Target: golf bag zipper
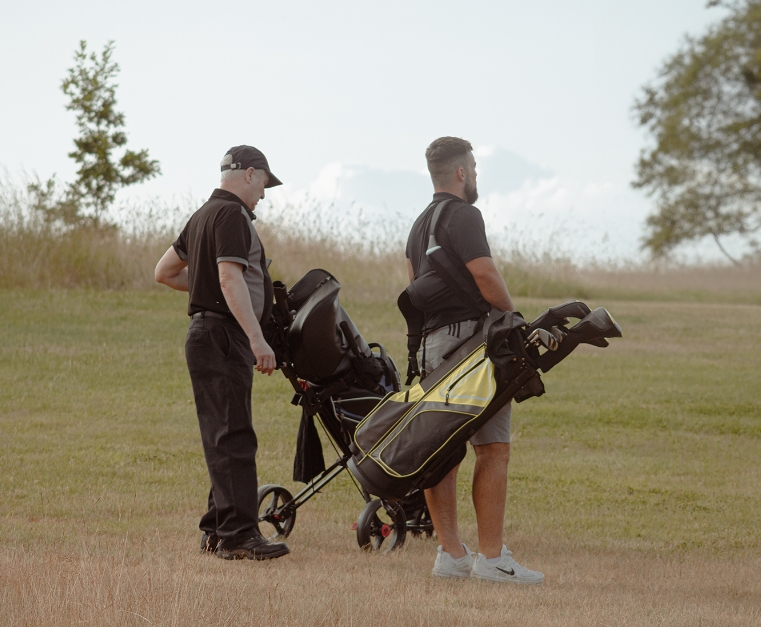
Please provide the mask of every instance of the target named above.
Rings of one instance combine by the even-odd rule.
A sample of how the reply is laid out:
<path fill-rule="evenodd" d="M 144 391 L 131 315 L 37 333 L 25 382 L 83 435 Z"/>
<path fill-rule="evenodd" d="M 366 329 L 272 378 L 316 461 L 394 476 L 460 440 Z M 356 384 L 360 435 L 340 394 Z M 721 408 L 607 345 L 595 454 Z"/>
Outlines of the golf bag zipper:
<path fill-rule="evenodd" d="M 451 390 L 465 377 L 477 368 L 487 360 L 485 356 L 482 358 L 454 380 L 447 388 L 445 398 L 445 406 L 449 406 L 449 399 Z"/>

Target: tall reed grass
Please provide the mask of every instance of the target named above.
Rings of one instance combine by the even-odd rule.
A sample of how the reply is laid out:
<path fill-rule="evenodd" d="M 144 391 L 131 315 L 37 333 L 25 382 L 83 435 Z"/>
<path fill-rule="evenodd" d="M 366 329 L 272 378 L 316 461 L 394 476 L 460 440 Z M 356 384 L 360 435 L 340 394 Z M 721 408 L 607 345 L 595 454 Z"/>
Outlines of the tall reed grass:
<path fill-rule="evenodd" d="M 48 220 L 35 206 L 35 198 L 24 183 L 12 180 L 7 174 L 0 181 L 0 288 L 32 288 L 157 289 L 152 275 L 155 264 L 202 201 L 188 197 L 173 203 L 157 200 L 124 204 L 112 210 L 104 225 L 68 226 Z M 404 246 L 411 223 L 400 216 L 390 218 L 361 211 L 347 212 L 308 198 L 299 204 L 263 202 L 257 210 L 257 227 L 269 256 L 274 259 L 271 269 L 272 277 L 291 285 L 311 268 L 322 267 L 332 272 L 342 283 L 346 297 L 365 301 L 394 299 L 407 283 Z M 698 300 L 711 300 L 715 297 L 735 302 L 761 303 L 761 274 L 758 263 L 749 262 L 741 268 L 627 264 L 600 261 L 581 266 L 573 262 L 568 254 L 535 246 L 518 245 L 497 240 L 491 242 L 495 259 L 514 297 Z"/>
<path fill-rule="evenodd" d="M 157 219 L 161 207 L 155 206 L 143 211 L 139 220 L 129 220 L 118 226 L 114 224 L 69 226 L 47 219 L 43 212 L 35 208 L 35 197 L 23 185 L 15 184 L 6 177 L 0 184 L 0 287 L 68 288 L 73 287 L 85 287 L 103 289 L 144 289 L 151 285 L 151 269 L 171 238 L 169 225 Z M 129 209 L 123 213 L 130 215 Z"/>

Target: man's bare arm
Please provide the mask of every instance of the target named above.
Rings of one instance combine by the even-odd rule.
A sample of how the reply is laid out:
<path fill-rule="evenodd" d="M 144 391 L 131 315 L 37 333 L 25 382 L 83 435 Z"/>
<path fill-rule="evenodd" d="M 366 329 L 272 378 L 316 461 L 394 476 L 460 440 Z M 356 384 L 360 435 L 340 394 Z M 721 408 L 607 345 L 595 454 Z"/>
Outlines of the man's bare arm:
<path fill-rule="evenodd" d="M 465 264 L 467 268 L 471 273 L 484 299 L 493 307 L 501 311 L 514 311 L 514 306 L 503 278 L 496 267 L 491 257 L 481 257 L 471 260 Z"/>
<path fill-rule="evenodd" d="M 182 260 L 177 254 L 174 247 L 170 247 L 162 257 L 156 266 L 154 276 L 156 281 L 166 285 L 175 290 L 188 292 L 188 279 L 187 262 Z"/>
<path fill-rule="evenodd" d="M 274 371 L 276 365 L 274 353 L 263 337 L 261 328 L 253 310 L 247 285 L 243 276 L 243 266 L 235 262 L 223 261 L 218 263 L 218 268 L 221 288 L 228 307 L 246 334 L 257 362 L 256 370 L 269 375 Z"/>

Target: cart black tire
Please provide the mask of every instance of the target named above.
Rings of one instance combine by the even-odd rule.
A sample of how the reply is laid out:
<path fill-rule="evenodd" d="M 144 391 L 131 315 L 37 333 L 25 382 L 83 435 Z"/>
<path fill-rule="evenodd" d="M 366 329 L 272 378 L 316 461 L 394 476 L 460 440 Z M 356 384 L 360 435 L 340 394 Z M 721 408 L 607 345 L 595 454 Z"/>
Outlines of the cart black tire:
<path fill-rule="evenodd" d="M 266 484 L 258 488 L 259 518 L 259 524 L 262 535 L 269 540 L 274 541 L 288 537 L 293 529 L 296 518 L 296 509 L 292 510 L 287 516 L 276 518 L 276 511 L 293 498 L 291 494 L 285 487 L 274 484 Z"/>
<path fill-rule="evenodd" d="M 378 551 L 387 552 L 403 547 L 406 536 L 406 514 L 399 503 L 390 503 L 377 499 L 373 499 L 365 505 L 358 519 L 357 526 L 357 541 L 361 549 L 369 551 Z M 378 514 L 379 510 L 386 521 L 385 523 Z"/>

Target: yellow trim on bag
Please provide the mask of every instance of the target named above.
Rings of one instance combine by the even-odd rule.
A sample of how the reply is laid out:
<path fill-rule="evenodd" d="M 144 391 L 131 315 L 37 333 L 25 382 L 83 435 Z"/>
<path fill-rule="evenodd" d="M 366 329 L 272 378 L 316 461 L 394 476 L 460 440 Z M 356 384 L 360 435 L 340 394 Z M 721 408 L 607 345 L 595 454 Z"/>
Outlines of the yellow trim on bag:
<path fill-rule="evenodd" d="M 420 400 L 425 396 L 425 392 L 423 391 L 422 387 L 419 383 L 413 387 L 409 391 L 409 396 L 405 399 L 409 402 L 416 402 Z"/>
<path fill-rule="evenodd" d="M 453 409 L 427 409 L 414 414 L 407 423 L 411 422 L 418 415 L 431 411 L 436 411 L 469 415 L 473 418 L 462 425 L 412 473 L 403 476 L 391 468 L 379 457 L 383 451 L 397 438 L 404 428 L 399 429 L 397 434 L 378 451 L 378 445 L 404 422 L 417 404 L 409 408 L 378 440 L 378 444 L 366 452 L 356 443 L 356 433 L 364 422 L 362 421 L 355 432 L 355 443 L 364 455 L 359 463 L 368 458 L 372 459 L 390 475 L 399 478 L 407 477 L 415 474 L 454 437 L 480 415 L 492 399 L 496 391 L 493 365 L 486 355 L 486 345 L 482 344 L 462 361 L 458 367 L 419 398 L 418 394 L 423 391 L 420 383 L 411 389 L 407 401 L 412 401 L 412 392 L 415 391 L 415 400 L 436 403 L 446 403 L 446 393 L 448 388 L 454 385 L 450 393 L 448 405 Z M 459 411 L 455 408 L 459 405 L 469 407 L 482 407 L 476 415 L 469 411 Z M 388 399 L 404 402 L 406 393 L 401 392 Z M 377 406 L 365 419 L 366 420 L 381 408 Z M 467 403 L 457 402 L 468 399 Z"/>
<path fill-rule="evenodd" d="M 486 344 L 482 343 L 460 362 L 459 366 L 425 393 L 419 382 L 408 391 L 403 391 L 388 396 L 371 411 L 356 427 L 353 439 L 356 446 L 363 456 L 357 463 L 361 463 L 373 453 L 384 439 L 405 420 L 417 403 L 424 400 L 428 402 L 446 403 L 446 389 L 468 370 L 474 366 L 474 362 L 483 361 L 488 365 L 484 368 L 473 368 L 473 381 L 469 373 L 461 380 L 467 383 L 462 391 L 470 403 L 456 403 L 457 397 L 450 394 L 449 406 L 461 404 L 469 406 L 480 406 L 483 410 L 492 398 L 496 390 L 493 372 L 493 365 L 486 356 Z M 365 423 L 387 402 L 412 402 L 413 404 L 378 440 L 375 446 L 366 451 L 360 446 L 357 440 L 357 434 Z M 440 390 L 444 390 L 439 399 L 434 397 Z M 486 385 L 488 389 L 485 396 L 482 385 Z M 459 413 L 471 413 L 453 410 L 443 410 Z"/>
<path fill-rule="evenodd" d="M 434 457 L 454 436 L 480 416 L 486 408 L 484 406 L 479 413 L 475 414 L 468 412 L 452 410 L 426 409 L 415 415 L 418 415 L 433 411 L 441 413 L 454 413 L 462 415 L 470 415 L 471 419 L 462 425 L 437 449 L 412 472 L 405 475 L 400 474 L 394 470 L 384 462 L 380 456 L 385 449 L 391 442 L 380 450 L 376 449 L 370 452 L 367 456 L 385 469 L 389 475 L 399 478 L 405 478 L 414 475 Z M 377 452 L 377 457 L 372 455 Z"/>

